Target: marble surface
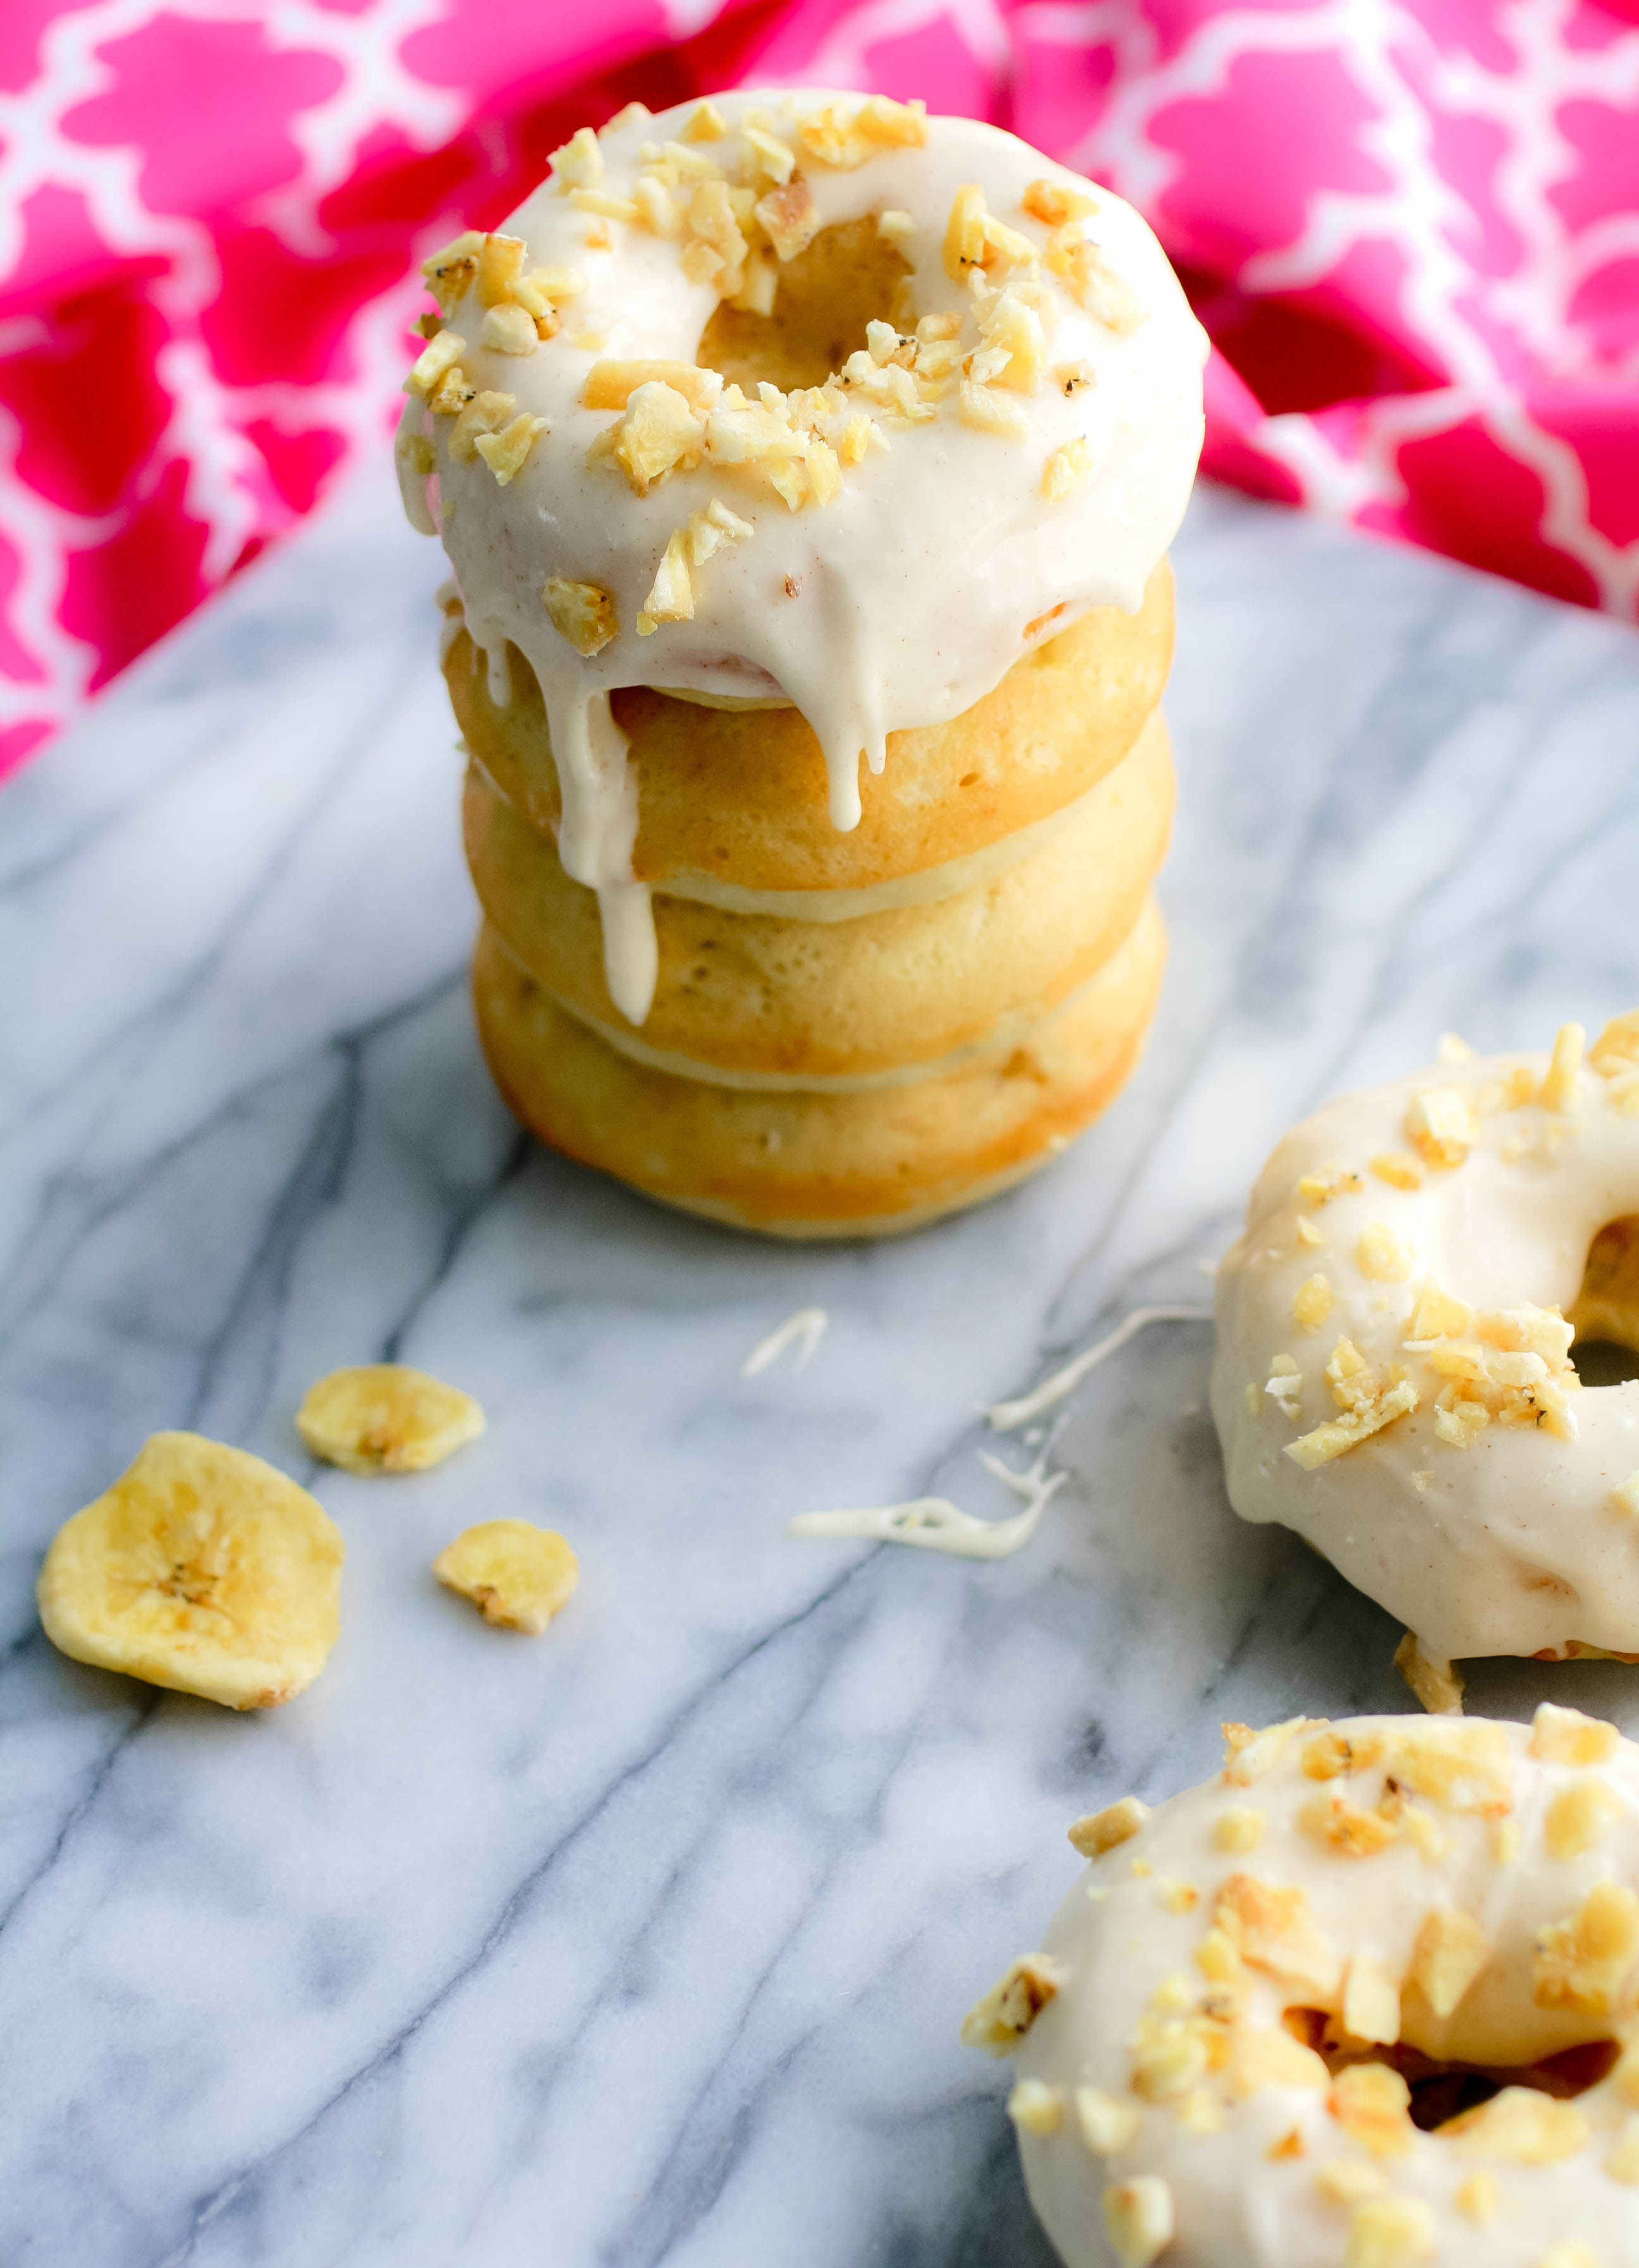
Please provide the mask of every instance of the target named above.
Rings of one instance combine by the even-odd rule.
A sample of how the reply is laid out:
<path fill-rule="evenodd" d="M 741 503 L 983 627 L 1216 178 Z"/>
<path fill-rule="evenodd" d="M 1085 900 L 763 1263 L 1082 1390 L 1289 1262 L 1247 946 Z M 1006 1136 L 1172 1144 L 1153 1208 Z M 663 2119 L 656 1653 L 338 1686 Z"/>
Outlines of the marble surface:
<path fill-rule="evenodd" d="M 1046 1177 L 986 1211 L 894 1248 L 782 1251 L 671 1218 L 520 1140 L 479 1067 L 461 979 L 474 917 L 456 844 L 457 757 L 432 659 L 435 553 L 400 527 L 384 477 L 248 575 L 0 797 L 0 1418 L 5 1511 L 0 1602 L 0 2261 L 38 2268 L 1042 2268 L 1001 2106 L 1006 2074 L 957 2045 L 961 2013 L 1038 1929 L 1076 1869 L 1065 1823 L 1119 1792 L 1167 1793 L 1214 1762 L 1219 1719 L 1403 1706 L 1390 1623 L 1290 1538 L 1232 1519 L 1204 1405 L 1210 1331 L 1158 1328 L 1089 1381 L 1052 1450 L 1071 1475 L 1027 1551 L 998 1565 L 785 1536 L 796 1510 L 944 1491 L 984 1514 L 1013 1508 L 978 1465 L 978 1403 L 1023 1388 L 1140 1300 L 1196 1300 L 1274 1135 L 1328 1091 L 1406 1069 L 1450 1026 L 1483 1046 L 1544 1042 L 1568 1013 L 1591 1024 L 1639 998 L 1639 644 L 1631 633 L 1461 571 L 1215 494 L 1200 497 L 1177 554 L 1183 638 L 1172 696 L 1183 801 L 1163 895 L 1176 957 L 1143 1071 L 1109 1120 Z M 161 1425 L 240 1441 L 314 1484 L 349 1542 L 343 1641 L 320 1684 L 282 1712 L 242 1719 L 69 1664 L 40 1635 L 31 1591 L 44 1543 Z M 487 1439 L 435 1474 L 390 1483 L 314 1473 L 291 1428 L 300 1391 L 329 1366 L 406 1358 L 475 1390 L 491 1415 Z M 430 1557 L 461 1525 L 505 1512 L 561 1526 L 582 1555 L 581 1592 L 541 1641 L 494 1632 L 431 1581 Z M 1547 1689 L 1639 1724 L 1639 1672 L 1481 1667 L 1472 1699 L 1520 1714 Z M 812 1364 L 738 1377 L 752 1344 L 803 1306 L 831 1318 Z"/>

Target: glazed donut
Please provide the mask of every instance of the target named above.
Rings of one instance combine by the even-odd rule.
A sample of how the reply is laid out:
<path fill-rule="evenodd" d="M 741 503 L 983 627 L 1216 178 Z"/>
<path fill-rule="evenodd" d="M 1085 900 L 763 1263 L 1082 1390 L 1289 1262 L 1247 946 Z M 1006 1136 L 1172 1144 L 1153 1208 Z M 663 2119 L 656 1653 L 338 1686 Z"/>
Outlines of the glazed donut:
<path fill-rule="evenodd" d="M 1132 932 L 1086 984 L 1027 1034 L 941 1072 L 875 1084 L 859 1091 L 765 1091 L 648 1066 L 572 1017 L 521 969 L 487 926 L 474 955 L 473 987 L 480 1038 L 497 1084 L 515 1114 L 546 1142 L 682 1211 L 788 1238 L 817 1239 L 903 1233 L 1011 1185 L 1082 1130 L 1131 1073 L 1152 1014 L 1164 961 L 1164 933 L 1152 902 L 1148 901 Z"/>
<path fill-rule="evenodd" d="M 1011 2101 L 1030 2200 L 1070 2268 L 1628 2268 L 1639 2256 L 1639 1749 L 1609 1725 L 1545 1704 L 1532 1726 L 1388 1717 L 1229 1727 L 1224 1773 L 1149 1812 L 1131 1798 L 1076 1824 L 1070 1839 L 1091 1862 L 1045 1935 L 968 2016 L 963 2038 L 1016 2061 Z"/>
<path fill-rule="evenodd" d="M 1164 854 L 1175 789 L 1165 729 L 1157 712 L 1131 754 L 1076 804 L 1048 822 L 1031 849 L 993 875 L 912 905 L 892 903 L 895 884 L 880 885 L 878 909 L 830 922 L 738 912 L 657 893 L 658 990 L 640 1035 L 631 1033 L 610 1000 L 604 978 L 594 899 L 564 875 L 556 856 L 475 770 L 466 793 L 468 862 L 487 919 L 520 963 L 576 1016 L 640 1060 L 693 1075 L 717 1071 L 769 1086 L 871 1082 L 1014 1042 L 1096 972 L 1134 925 Z"/>
<path fill-rule="evenodd" d="M 823 758 L 813 731 L 797 709 L 714 710 L 636 686 L 612 695 L 612 716 L 628 740 L 639 808 L 633 874 L 659 891 L 704 897 L 735 909 L 821 919 L 839 917 L 827 902 L 999 850 L 1082 797 L 1129 752 L 1159 700 L 1170 664 L 1173 639 L 1173 578 L 1164 559 L 1152 575 L 1137 615 L 1102 607 L 1031 648 L 992 689 L 953 719 L 892 733 L 883 772 L 861 777 L 862 821 L 845 834 L 831 823 Z M 509 704 L 499 708 L 490 699 L 489 672 L 451 599 L 452 625 L 443 667 L 464 741 L 516 811 L 545 836 L 556 836 L 561 805 L 540 688 L 515 648 L 508 659 Z M 785 905 L 757 904 L 757 893 L 786 897 Z"/>
<path fill-rule="evenodd" d="M 1584 1060 L 1581 1027 L 1565 1027 L 1550 1057 L 1534 1054 L 1448 1063 L 1390 1086 L 1334 1101 L 1281 1140 L 1251 1194 L 1245 1232 L 1220 1264 L 1212 1402 L 1233 1506 L 1244 1519 L 1288 1525 L 1413 1631 L 1419 1653 L 1437 1668 L 1454 1656 L 1639 1652 L 1639 1381 L 1585 1388 L 1569 1358 L 1573 1330 L 1639 1342 L 1639 1280 L 1625 1223 L 1639 1213 L 1639 1015 L 1610 1025 Z M 1591 1250 L 1595 1263 L 1587 1308 L 1578 1305 Z"/>
<path fill-rule="evenodd" d="M 805 778 L 818 745 L 832 825 L 850 832 L 861 822 L 860 761 L 882 772 L 892 733 L 947 724 L 989 696 L 1026 650 L 1094 608 L 1136 613 L 1185 509 L 1201 441 L 1204 336 L 1158 244 L 1138 214 L 993 127 L 882 100 L 810 92 L 737 93 L 577 134 L 503 233 L 462 237 L 428 266 L 443 320 L 411 372 L 397 458 L 407 510 L 446 544 L 469 637 L 484 653 L 495 706 L 541 693 L 544 724 L 522 807 L 551 821 L 544 755 L 562 800 L 555 833 L 565 873 L 599 893 L 609 997 L 634 1027 L 646 1016 L 657 970 L 646 879 L 635 857 L 643 811 L 631 735 L 766 747 L 783 739 Z M 690 703 L 612 695 L 638 686 L 719 702 L 788 703 L 807 724 L 675 713 Z M 1039 808 L 1067 802 L 1094 778 L 1085 768 Z"/>

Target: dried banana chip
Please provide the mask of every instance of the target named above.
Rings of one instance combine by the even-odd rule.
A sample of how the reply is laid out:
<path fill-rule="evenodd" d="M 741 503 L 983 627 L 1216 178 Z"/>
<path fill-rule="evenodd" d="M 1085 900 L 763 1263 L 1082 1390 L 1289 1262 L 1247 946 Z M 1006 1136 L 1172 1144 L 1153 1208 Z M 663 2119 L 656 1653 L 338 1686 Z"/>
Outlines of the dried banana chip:
<path fill-rule="evenodd" d="M 485 1430 L 482 1407 L 471 1396 L 411 1367 L 389 1363 L 339 1369 L 321 1380 L 308 1391 L 295 1420 L 304 1443 L 315 1456 L 355 1473 L 407 1472 L 431 1469 Z"/>
<path fill-rule="evenodd" d="M 60 1528 L 46 1556 L 36 1594 L 42 1624 L 51 1642 L 73 1659 L 240 1709 L 277 1706 L 305 1689 L 321 1670 L 337 1637 L 343 1539 L 313 1496 L 254 1455 L 184 1431 L 151 1435 L 122 1477 Z"/>
<path fill-rule="evenodd" d="M 476 1525 L 461 1534 L 435 1560 L 432 1572 L 442 1585 L 472 1600 L 490 1623 L 538 1635 L 572 1594 L 580 1577 L 576 1555 L 562 1535 L 517 1519 L 502 1519 Z"/>

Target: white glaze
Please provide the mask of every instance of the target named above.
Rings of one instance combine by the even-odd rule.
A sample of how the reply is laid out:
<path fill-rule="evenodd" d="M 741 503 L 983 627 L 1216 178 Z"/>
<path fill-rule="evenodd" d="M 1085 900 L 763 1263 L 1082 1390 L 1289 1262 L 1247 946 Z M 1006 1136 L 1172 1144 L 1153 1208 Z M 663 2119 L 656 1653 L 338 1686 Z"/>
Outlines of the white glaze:
<path fill-rule="evenodd" d="M 1154 1306 L 1134 1309 L 1112 1331 L 1055 1372 L 1026 1395 L 986 1406 L 984 1413 L 993 1431 L 1012 1431 L 1069 1397 L 1086 1377 L 1148 1326 L 1161 1322 L 1212 1321 L 1212 1310 L 1201 1307 Z"/>
<path fill-rule="evenodd" d="M 814 1512 L 798 1515 L 787 1523 L 786 1534 L 796 1538 L 867 1541 L 897 1543 L 961 1557 L 995 1561 L 1014 1555 L 1034 1537 L 1043 1510 L 1069 1476 L 1062 1470 L 1047 1473 L 1041 1457 L 1025 1472 L 1016 1472 L 986 1452 L 979 1452 L 979 1461 L 989 1473 L 1026 1505 L 1024 1512 L 1002 1521 L 982 1521 L 943 1498 L 923 1498 L 892 1506 Z"/>
<path fill-rule="evenodd" d="M 1404 1151 L 1406 1108 L 1421 1091 L 1453 1086 L 1475 1094 L 1524 1064 L 1539 1077 L 1548 1058 L 1530 1055 L 1434 1068 L 1388 1086 L 1338 1099 L 1284 1137 L 1250 1197 L 1245 1232 L 1220 1264 L 1212 1407 L 1224 1451 L 1230 1501 L 1244 1519 L 1288 1525 L 1414 1632 L 1429 1659 L 1563 1650 L 1569 1642 L 1639 1653 L 1639 1525 L 1611 1495 L 1639 1469 L 1639 1381 L 1579 1391 L 1571 1397 L 1576 1438 L 1563 1440 L 1544 1428 L 1491 1423 L 1465 1448 L 1437 1438 L 1434 1402 L 1444 1381 L 1404 1344 L 1422 1278 L 1477 1308 L 1572 1307 L 1593 1236 L 1609 1220 L 1639 1211 L 1639 1116 L 1622 1114 L 1600 1075 L 1584 1068 L 1570 1111 L 1557 1114 L 1534 1103 L 1480 1117 L 1476 1147 L 1455 1171 L 1430 1171 L 1419 1189 L 1396 1189 L 1368 1170 L 1373 1156 Z M 1323 1372 L 1343 1335 L 1376 1366 L 1402 1364 L 1421 1397 L 1418 1408 L 1331 1462 L 1306 1472 L 1284 1453 L 1289 1441 L 1337 1413 Z M 1355 1258 L 1362 1230 L 1386 1223 L 1415 1256 L 1406 1281 L 1370 1281 Z M 1335 1162 L 1359 1170 L 1363 1183 L 1315 1209 L 1300 1201 L 1298 1180 Z M 1330 1279 L 1336 1303 L 1321 1328 L 1303 1332 L 1293 1319 L 1294 1295 L 1317 1272 Z M 1295 1360 L 1300 1388 L 1293 1417 L 1263 1389 L 1277 1355 Z M 1324 1244 L 1300 1241 L 1299 1219 L 1312 1222 Z M 1256 1416 L 1247 1409 L 1247 1388 L 1259 1390 Z"/>
<path fill-rule="evenodd" d="M 450 423 L 411 399 L 401 428 L 400 475 L 411 522 L 444 537 L 474 638 L 489 655 L 516 644 L 540 679 L 564 799 L 560 851 L 571 876 L 601 891 L 631 882 L 636 804 L 624 748 L 607 697 L 618 686 L 661 684 L 733 697 L 785 695 L 812 724 L 825 755 L 835 824 L 858 824 L 860 757 L 881 770 L 890 732 L 956 717 L 993 687 L 1021 652 L 1027 625 L 1057 607 L 1063 621 L 1101 603 L 1133 612 L 1182 516 L 1201 441 L 1204 337 L 1152 232 L 1122 201 L 1101 192 L 1088 229 L 1146 314 L 1134 330 L 1108 330 L 1051 278 L 1052 363 L 1086 362 L 1097 380 L 1068 398 L 1051 382 L 1013 398 L 1028 416 L 1029 439 L 1008 440 L 958 422 L 956 389 L 928 422 L 886 428 L 887 448 L 849 470 L 835 502 L 792 512 L 749 473 L 713 462 L 673 474 L 639 498 L 610 461 L 587 466 L 587 453 L 614 417 L 580 407 L 587 372 L 605 357 L 693 361 L 717 294 L 685 278 L 676 243 L 618 220 L 598 225 L 549 180 L 505 224 L 537 266 L 579 268 L 588 282 L 559 333 L 524 357 L 497 353 L 477 342 L 482 313 L 471 291 L 448 313 L 468 378 L 549 422 L 521 470 L 503 490 L 483 461 L 454 462 L 447 447 Z M 945 275 L 941 247 L 956 189 L 978 181 L 993 215 L 1040 246 L 1047 232 L 1021 210 L 1026 186 L 1041 176 L 1075 180 L 1015 138 L 974 121 L 937 119 L 925 147 L 885 149 L 851 171 L 801 165 L 823 225 L 889 210 L 913 215 L 911 290 L 918 315 L 966 310 L 969 295 Z M 669 535 L 716 497 L 752 526 L 752 536 L 714 556 L 696 579 L 696 616 L 639 639 L 635 629 Z M 540 593 L 551 576 L 598 585 L 615 597 L 620 635 L 590 658 L 575 652 L 547 621 Z M 605 930 L 610 992 L 631 1023 L 642 1022 L 653 989 L 633 896 Z M 679 136 L 692 104 L 603 136 L 603 189 L 629 193 L 646 145 Z M 1040 485 L 1048 454 L 1084 437 L 1093 457 L 1088 486 L 1068 501 L 1049 504 Z M 720 97 L 730 126 L 752 107 L 794 120 L 831 97 L 806 92 Z M 438 457 L 430 480 L 410 469 L 407 444 L 430 434 Z"/>
<path fill-rule="evenodd" d="M 806 1368 L 824 1334 L 829 1320 L 824 1308 L 807 1307 L 796 1311 L 752 1348 L 739 1369 L 742 1380 L 752 1380 L 773 1364 L 790 1344 L 796 1344 L 798 1350 L 793 1367 L 799 1373 Z"/>
<path fill-rule="evenodd" d="M 1207 1985 L 1196 1962 L 1222 1887 L 1237 1873 L 1303 1891 L 1314 1925 L 1343 1963 L 1366 1955 L 1401 1989 L 1425 1918 L 1436 1905 L 1451 1905 L 1481 1924 L 1491 1957 L 1443 2029 L 1416 1992 L 1404 2002 L 1403 2034 L 1438 2057 L 1517 2065 L 1572 2043 L 1619 2035 L 1634 2022 L 1630 1983 L 1613 2017 L 1542 2011 L 1533 2006 L 1532 1958 L 1539 1930 L 1569 1918 L 1601 1879 L 1639 1887 L 1639 1748 L 1626 1741 L 1596 1774 L 1619 1801 L 1621 1815 L 1591 1850 L 1557 1860 L 1544 1849 L 1544 1817 L 1552 1799 L 1590 1771 L 1531 1754 L 1533 1734 L 1525 1726 L 1380 1717 L 1344 1720 L 1332 1729 L 1355 1741 L 1480 1737 L 1506 1743 L 1518 1857 L 1499 1864 L 1499 1820 L 1413 1797 L 1409 1805 L 1448 1849 L 1432 1862 L 1406 1833 L 1369 1858 L 1338 1854 L 1299 1822 L 1310 1805 L 1335 1797 L 1370 1808 L 1384 1787 L 1384 1764 L 1318 1783 L 1301 1765 L 1312 1729 L 1271 1740 L 1275 1759 L 1245 1786 L 1223 1776 L 1171 1799 L 1087 1868 L 1046 1931 L 1042 1950 L 1059 1971 L 1059 1992 L 1030 2029 L 1015 2058 L 1018 2075 L 1056 2090 L 1065 2111 L 1058 2132 L 1019 2137 L 1030 2196 L 1069 2268 L 1109 2268 L 1102 2212 L 1105 2184 L 1144 2177 L 1167 2183 L 1177 2224 L 1162 2268 L 1326 2268 L 1379 2256 L 1351 2246 L 1351 2205 L 1326 2195 L 1318 2171 L 1346 2161 L 1388 2196 L 1423 2201 L 1432 2213 L 1430 2248 L 1403 2256 L 1447 2268 L 1543 2268 L 1552 2245 L 1577 2241 L 1606 2268 L 1633 2259 L 1639 2195 L 1602 2169 L 1635 2104 L 1613 2076 L 1578 2097 L 1588 2143 L 1554 2164 L 1500 2161 L 1458 2137 L 1413 2132 L 1394 2154 L 1374 2158 L 1333 2115 L 1325 2084 L 1266 2084 L 1241 2095 L 1216 2074 L 1200 2083 L 1222 2110 L 1216 2132 L 1192 2134 L 1179 2122 L 1178 2100 L 1141 2102 L 1132 2090 L 1133 2038 L 1167 1978 L 1181 1977 L 1192 2001 Z M 1341 1994 L 1308 1992 L 1249 1965 L 1237 2031 L 1274 2028 L 1290 2006 L 1338 2006 Z M 1076 2088 L 1094 2088 L 1141 2113 L 1131 2143 L 1105 2158 L 1089 2147 L 1074 2106 Z M 1237 1852 L 1218 1847 L 1214 1825 L 1231 1808 L 1253 1808 L 1263 1821 L 1256 1848 Z M 1480 2171 L 1493 2175 L 1503 2210 L 1484 2224 L 1455 2203 L 1460 2187 Z M 1197 1892 L 1190 1911 L 1169 1911 L 1174 1884 Z"/>

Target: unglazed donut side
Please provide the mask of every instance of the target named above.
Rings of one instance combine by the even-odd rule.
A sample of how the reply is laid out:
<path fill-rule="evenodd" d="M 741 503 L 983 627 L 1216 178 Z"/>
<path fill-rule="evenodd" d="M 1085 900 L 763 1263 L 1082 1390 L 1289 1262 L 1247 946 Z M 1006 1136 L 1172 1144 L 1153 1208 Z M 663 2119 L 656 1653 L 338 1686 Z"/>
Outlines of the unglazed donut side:
<path fill-rule="evenodd" d="M 905 1072 L 983 1044 L 1007 1022 L 1037 1022 L 1104 961 L 1133 927 L 1164 852 L 1175 792 L 1165 729 L 1157 713 L 1134 748 L 1032 853 L 995 878 L 942 901 L 831 924 L 741 915 L 656 894 L 660 970 L 653 1004 L 640 1036 L 643 1049 L 679 1057 L 678 1069 L 775 1074 L 794 1080 Z M 618 1018 L 605 985 L 594 901 L 563 874 L 555 854 L 475 775 L 466 792 L 468 859 L 486 917 L 524 968 L 581 1020 L 615 1027 Z"/>
<path fill-rule="evenodd" d="M 1023 1043 L 949 1073 L 858 1094 L 749 1093 L 656 1071 L 624 1057 L 557 1006 L 485 932 L 475 954 L 474 991 L 480 1034 L 494 1077 L 513 1110 L 544 1142 L 666 1201 L 775 1233 L 875 1233 L 912 1211 L 927 1218 L 976 1200 L 1007 1177 L 1045 1162 L 1106 1105 L 1130 1073 L 1151 1017 L 1164 960 L 1164 932 L 1152 903 L 1101 970 Z"/>
<path fill-rule="evenodd" d="M 1174 631 L 1172 574 L 1164 558 L 1151 575 L 1137 615 L 1100 607 L 1021 657 L 992 691 L 951 721 L 891 733 L 883 772 L 861 775 L 862 821 L 850 834 L 836 831 L 828 814 L 825 769 L 816 735 L 795 709 L 717 711 L 644 688 L 614 695 L 613 711 L 630 744 L 639 812 L 632 867 L 639 879 L 661 891 L 676 876 L 711 876 L 751 890 L 816 892 L 867 887 L 964 857 L 1059 810 L 1086 792 L 1131 749 L 1160 697 L 1171 661 Z M 466 743 L 516 810 L 545 835 L 559 821 L 558 788 L 541 693 L 521 654 L 511 650 L 509 704 L 491 701 L 484 658 L 461 627 L 450 640 L 443 666 L 453 706 Z"/>

